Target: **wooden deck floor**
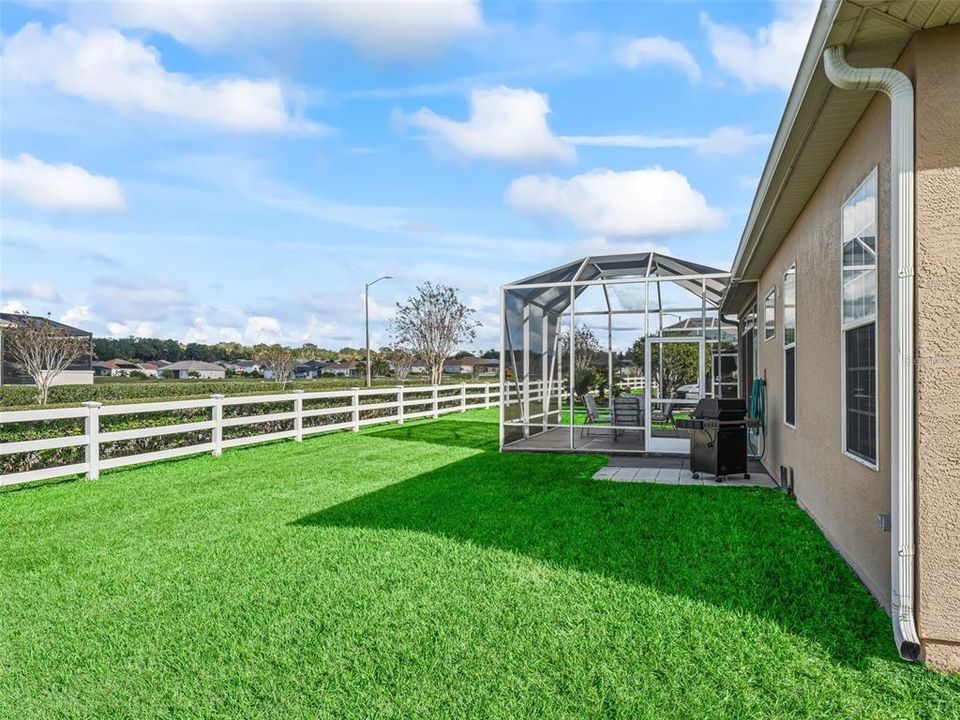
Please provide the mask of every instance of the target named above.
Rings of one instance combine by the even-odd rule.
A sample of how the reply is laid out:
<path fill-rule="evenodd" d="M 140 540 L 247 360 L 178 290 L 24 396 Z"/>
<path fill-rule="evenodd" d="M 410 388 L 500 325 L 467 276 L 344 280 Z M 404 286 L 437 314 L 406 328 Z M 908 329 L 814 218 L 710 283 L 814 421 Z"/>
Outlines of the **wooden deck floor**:
<path fill-rule="evenodd" d="M 608 429 L 577 426 L 574 429 L 574 452 L 591 452 L 608 454 L 645 452 L 643 433 L 636 431 L 625 431 L 614 439 L 613 433 Z M 570 432 L 568 427 L 550 429 L 527 438 L 518 440 L 505 446 L 503 450 L 530 452 L 570 452 Z"/>

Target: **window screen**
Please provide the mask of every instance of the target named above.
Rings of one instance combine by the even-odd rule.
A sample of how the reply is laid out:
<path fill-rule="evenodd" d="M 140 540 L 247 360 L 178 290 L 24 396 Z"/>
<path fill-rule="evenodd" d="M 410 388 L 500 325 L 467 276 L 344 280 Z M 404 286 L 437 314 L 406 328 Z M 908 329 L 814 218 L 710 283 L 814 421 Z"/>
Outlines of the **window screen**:
<path fill-rule="evenodd" d="M 784 356 L 784 402 L 784 422 L 791 426 L 796 426 L 796 419 L 795 415 L 796 409 L 795 395 L 796 381 L 796 346 L 785 349 Z"/>
<path fill-rule="evenodd" d="M 789 346 L 795 344 L 796 340 L 796 266 L 792 265 L 784 275 L 783 294 L 783 321 L 784 345 Z"/>
<path fill-rule="evenodd" d="M 877 238 L 876 199 L 877 193 L 877 178 L 875 170 L 870 175 L 844 204 L 842 214 L 842 322 L 844 328 L 874 319 L 876 314 L 877 286 L 876 256 Z"/>
<path fill-rule="evenodd" d="M 876 214 L 877 174 L 875 169 L 844 204 L 842 210 L 841 262 L 842 266 L 842 297 L 841 324 L 844 335 L 844 431 L 846 452 L 873 464 L 877 463 L 877 413 L 876 323 L 877 303 L 877 219 Z"/>
<path fill-rule="evenodd" d="M 796 266 L 792 265 L 784 274 L 783 281 L 783 331 L 784 353 L 784 423 L 795 427 L 796 348 Z"/>
<path fill-rule="evenodd" d="M 876 463 L 877 457 L 876 360 L 875 323 L 869 323 L 845 332 L 845 400 L 846 448 L 847 452 L 871 463 Z"/>
<path fill-rule="evenodd" d="M 776 337 L 776 296 L 775 289 L 771 289 L 764 300 L 764 341 L 770 340 Z"/>

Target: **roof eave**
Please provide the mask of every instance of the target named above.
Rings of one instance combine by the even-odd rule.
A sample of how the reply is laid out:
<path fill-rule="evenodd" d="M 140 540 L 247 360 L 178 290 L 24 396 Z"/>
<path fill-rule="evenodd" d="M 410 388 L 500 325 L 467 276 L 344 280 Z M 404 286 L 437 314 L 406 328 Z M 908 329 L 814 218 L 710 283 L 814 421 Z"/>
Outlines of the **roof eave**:
<path fill-rule="evenodd" d="M 739 309 L 733 300 L 743 294 L 739 291 L 742 270 L 760 239 L 755 233 L 759 216 L 777 169 L 780 165 L 786 145 L 793 132 L 799 111 L 807 94 L 810 83 L 816 72 L 828 39 L 842 4 L 842 0 L 825 0 L 819 10 L 784 111 L 765 165 L 731 269 L 731 280 L 724 294 L 720 307 L 722 313 L 732 313 Z"/>

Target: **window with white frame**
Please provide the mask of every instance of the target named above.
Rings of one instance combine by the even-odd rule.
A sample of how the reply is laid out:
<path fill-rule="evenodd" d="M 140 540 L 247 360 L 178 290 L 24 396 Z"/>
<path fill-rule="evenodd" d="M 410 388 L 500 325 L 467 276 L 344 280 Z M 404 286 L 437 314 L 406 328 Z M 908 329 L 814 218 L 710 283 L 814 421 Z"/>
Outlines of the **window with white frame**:
<path fill-rule="evenodd" d="M 877 460 L 878 431 L 877 412 L 877 173 L 876 168 L 842 206 L 842 305 L 841 316 L 843 340 L 842 348 L 844 393 L 843 424 L 844 452 L 875 467 Z"/>
<path fill-rule="evenodd" d="M 763 317 L 764 323 L 764 341 L 773 340 L 776 336 L 776 292 L 775 288 L 771 288 L 764 300 L 764 313 Z"/>
<path fill-rule="evenodd" d="M 783 279 L 783 331 L 784 353 L 784 422 L 791 427 L 796 427 L 796 266 L 794 263 L 785 273 Z"/>

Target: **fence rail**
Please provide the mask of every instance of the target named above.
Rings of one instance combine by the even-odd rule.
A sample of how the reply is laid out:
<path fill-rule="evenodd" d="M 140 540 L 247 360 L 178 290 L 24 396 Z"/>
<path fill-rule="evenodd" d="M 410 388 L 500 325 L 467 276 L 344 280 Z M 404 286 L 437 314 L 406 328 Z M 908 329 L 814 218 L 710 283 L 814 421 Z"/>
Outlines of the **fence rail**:
<path fill-rule="evenodd" d="M 218 457 L 224 449 L 283 439 L 302 441 L 305 436 L 341 430 L 358 431 L 366 425 L 394 423 L 498 405 L 502 396 L 499 384 L 464 383 L 459 385 L 421 386 L 397 386 L 393 388 L 353 388 L 349 390 L 308 392 L 301 390 L 269 395 L 228 397 L 216 394 L 204 399 L 106 405 L 96 402 L 83 402 L 80 407 L 0 412 L 0 426 L 8 427 L 12 424 L 83 418 L 83 433 L 56 437 L 0 443 L 0 456 L 82 446 L 85 461 L 0 475 L 0 487 L 84 473 L 90 480 L 99 477 L 100 470 L 209 452 Z M 102 446 L 109 443 L 197 432 L 210 432 L 210 440 L 189 445 L 100 459 Z M 209 411 L 209 419 L 111 431 L 102 430 L 101 417 L 205 409 Z M 292 421 L 292 429 L 224 439 L 223 429 Z M 290 409 L 271 408 L 267 413 L 224 416 L 224 409 L 248 405 L 289 403 Z M 319 400 L 346 400 L 350 402 L 332 406 L 305 409 L 304 403 Z M 304 419 L 350 417 L 349 419 L 305 426 Z M 518 398 L 515 388 L 507 387 L 502 394 L 506 401 Z M 364 417 L 370 411 L 389 414 Z M 544 384 L 538 381 L 531 384 L 531 391 Z"/>

